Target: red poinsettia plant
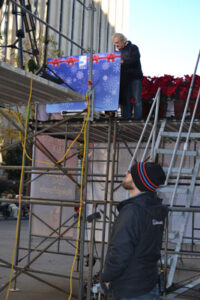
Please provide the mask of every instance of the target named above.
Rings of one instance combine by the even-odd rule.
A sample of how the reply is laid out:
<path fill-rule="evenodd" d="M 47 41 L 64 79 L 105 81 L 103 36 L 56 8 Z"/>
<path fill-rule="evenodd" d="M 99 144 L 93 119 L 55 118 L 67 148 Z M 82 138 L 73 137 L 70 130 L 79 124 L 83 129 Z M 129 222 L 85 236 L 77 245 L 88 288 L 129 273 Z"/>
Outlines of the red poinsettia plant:
<path fill-rule="evenodd" d="M 164 101 L 168 99 L 178 100 L 182 99 L 186 101 L 189 90 L 192 79 L 193 74 L 192 76 L 187 75 L 180 77 L 175 78 L 174 76 L 170 75 L 163 75 L 165 76 L 156 77 L 144 76 L 142 84 L 142 99 L 145 101 L 151 101 L 155 96 L 158 88 L 160 87 L 161 89 L 161 101 Z M 196 75 L 191 95 L 191 99 L 194 100 L 197 98 L 198 91 L 200 87 L 200 76 Z"/>

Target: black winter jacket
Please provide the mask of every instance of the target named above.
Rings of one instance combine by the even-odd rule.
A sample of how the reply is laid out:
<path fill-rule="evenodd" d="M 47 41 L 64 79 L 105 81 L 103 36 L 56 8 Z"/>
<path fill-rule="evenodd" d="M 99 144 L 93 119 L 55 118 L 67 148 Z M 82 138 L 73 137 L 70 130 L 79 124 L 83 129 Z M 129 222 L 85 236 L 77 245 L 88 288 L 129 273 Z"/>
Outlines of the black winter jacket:
<path fill-rule="evenodd" d="M 145 192 L 122 202 L 118 205 L 119 214 L 114 224 L 108 249 L 105 261 L 104 269 L 101 278 L 101 282 L 109 282 L 114 295 L 116 299 L 137 297 L 151 291 L 158 281 L 158 276 L 157 263 L 160 257 L 160 252 L 162 241 L 165 217 L 167 216 L 167 207 L 161 204 L 161 200 L 157 197 L 156 193 L 149 192 Z"/>
<path fill-rule="evenodd" d="M 121 60 L 123 60 L 123 62 L 121 65 L 121 85 L 123 86 L 128 82 L 133 79 L 142 79 L 143 77 L 140 60 L 140 53 L 138 47 L 130 42 L 129 40 L 126 45 L 123 49 L 120 50 L 121 54 Z"/>

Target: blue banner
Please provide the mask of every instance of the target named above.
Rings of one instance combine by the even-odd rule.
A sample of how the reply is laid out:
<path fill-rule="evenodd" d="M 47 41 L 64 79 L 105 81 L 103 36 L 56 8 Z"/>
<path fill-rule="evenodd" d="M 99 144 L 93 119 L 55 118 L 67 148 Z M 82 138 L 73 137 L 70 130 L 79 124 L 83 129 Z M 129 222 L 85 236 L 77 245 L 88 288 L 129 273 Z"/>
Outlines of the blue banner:
<path fill-rule="evenodd" d="M 114 52 L 112 53 L 101 53 L 93 55 L 93 69 L 92 73 L 93 77 L 92 88 L 94 88 L 95 97 L 94 104 L 94 111 L 114 111 L 118 109 L 119 96 L 120 74 L 120 70 L 121 60 L 119 52 Z M 88 88 L 89 55 L 81 55 L 77 56 L 54 58 L 48 59 L 48 67 L 51 69 L 68 84 L 77 92 L 86 95 Z M 74 111 L 78 110 L 82 110 L 86 108 L 86 102 L 76 102 L 72 103 L 68 103 L 50 104 L 46 105 L 46 109 L 47 113 L 57 113 L 63 110 L 70 110 Z M 54 74 L 49 71 L 50 76 Z M 67 86 L 64 84 L 62 85 L 65 87 Z"/>

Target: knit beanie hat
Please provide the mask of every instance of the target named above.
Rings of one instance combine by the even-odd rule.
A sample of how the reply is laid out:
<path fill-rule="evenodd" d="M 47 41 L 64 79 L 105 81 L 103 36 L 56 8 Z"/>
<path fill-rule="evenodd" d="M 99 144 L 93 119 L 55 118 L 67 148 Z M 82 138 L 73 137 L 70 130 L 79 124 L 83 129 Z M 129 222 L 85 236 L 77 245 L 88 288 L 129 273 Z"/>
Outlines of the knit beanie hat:
<path fill-rule="evenodd" d="M 149 191 L 154 192 L 159 186 L 160 185 L 164 184 L 165 180 L 166 179 L 165 174 L 161 166 L 158 164 L 151 162 L 138 162 L 132 166 L 130 171 L 134 182 L 137 188 L 141 191 Z"/>

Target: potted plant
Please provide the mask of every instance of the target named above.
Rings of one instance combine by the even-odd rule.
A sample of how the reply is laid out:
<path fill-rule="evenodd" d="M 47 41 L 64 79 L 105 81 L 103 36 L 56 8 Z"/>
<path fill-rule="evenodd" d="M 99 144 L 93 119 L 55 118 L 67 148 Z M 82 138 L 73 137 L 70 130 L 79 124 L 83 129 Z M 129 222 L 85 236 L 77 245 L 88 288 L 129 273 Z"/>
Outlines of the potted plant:
<path fill-rule="evenodd" d="M 200 86 L 200 76 L 196 75 L 195 78 L 194 84 L 192 89 L 190 101 L 190 112 L 191 118 L 193 113 L 197 97 Z M 185 78 L 188 89 L 189 91 L 190 83 L 191 85 L 192 76 L 187 76 L 186 74 Z M 200 118 L 200 103 L 199 101 L 195 115 L 196 118 Z"/>
<path fill-rule="evenodd" d="M 152 92 L 152 80 L 150 76 L 145 76 L 143 77 L 142 86 L 142 102 L 143 114 L 143 118 L 146 118 L 148 115 L 151 107 L 152 101 L 152 99 L 154 96 Z"/>
<path fill-rule="evenodd" d="M 175 117 L 179 119 L 182 118 L 185 106 L 185 100 L 187 97 L 186 93 L 187 91 L 184 84 L 185 84 L 183 78 L 181 77 L 176 77 L 178 78 L 174 78 L 171 88 L 169 88 L 168 93 L 169 97 L 173 100 L 174 106 L 174 111 Z"/>

